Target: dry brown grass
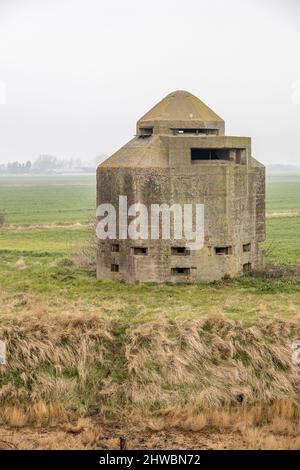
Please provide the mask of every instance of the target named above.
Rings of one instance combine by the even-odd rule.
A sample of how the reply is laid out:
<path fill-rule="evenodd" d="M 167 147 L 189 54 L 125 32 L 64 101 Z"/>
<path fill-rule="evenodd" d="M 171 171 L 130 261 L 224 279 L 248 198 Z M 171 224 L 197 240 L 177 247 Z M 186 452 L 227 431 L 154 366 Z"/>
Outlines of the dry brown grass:
<path fill-rule="evenodd" d="M 294 423 L 298 413 L 296 404 L 299 398 L 299 367 L 292 364 L 290 347 L 292 339 L 300 337 L 300 320 L 285 322 L 279 320 L 259 321 L 250 327 L 245 327 L 242 322 L 232 321 L 219 317 L 204 318 L 200 320 L 181 320 L 150 322 L 134 326 L 106 321 L 95 315 L 64 315 L 60 317 L 27 315 L 16 318 L 5 316 L 1 323 L 0 338 L 7 342 L 8 364 L 0 367 L 0 422 L 16 427 L 34 423 L 39 426 L 52 425 L 91 413 L 128 415 L 133 411 L 159 419 L 166 416 L 173 421 L 173 427 L 179 425 L 188 430 L 200 430 L 208 425 L 223 429 L 238 425 L 255 427 L 263 421 L 284 432 L 284 426 L 293 426 L 295 435 L 298 429 Z M 286 432 L 293 432 L 290 427 Z"/>
<path fill-rule="evenodd" d="M 226 407 L 209 408 L 205 408 L 198 414 L 192 406 L 188 406 L 180 410 L 175 409 L 162 412 L 159 416 L 147 418 L 147 426 L 153 430 L 158 430 L 175 428 L 193 430 L 197 431 L 206 428 L 215 428 L 219 431 L 229 429 L 245 433 L 252 429 L 262 429 L 267 428 L 270 433 L 281 435 L 287 435 L 295 437 L 299 436 L 300 432 L 300 413 L 299 406 L 290 400 L 285 399 L 281 400 L 277 400 L 273 403 L 243 404 L 239 406 L 235 405 L 231 405 Z M 131 418 L 137 421 L 139 415 L 132 414 Z"/>
<path fill-rule="evenodd" d="M 0 448 L 51 449 L 118 449 L 120 436 L 126 436 L 128 449 L 264 449 L 300 449 L 299 420 L 294 412 L 292 416 L 283 419 L 280 412 L 271 418 L 271 413 L 277 413 L 278 409 L 282 408 L 281 404 L 271 407 L 265 403 L 258 406 L 253 405 L 214 410 L 208 409 L 197 415 L 192 413 L 192 409 L 170 413 L 159 417 L 147 417 L 135 414 L 131 418 L 113 421 L 97 417 L 84 418 L 61 425 L 52 426 L 46 425 L 41 429 L 36 430 L 29 427 L 0 428 Z M 45 406 L 38 405 L 39 415 L 45 416 Z M 266 411 L 270 419 L 266 422 Z"/>
<path fill-rule="evenodd" d="M 266 402 L 286 398 L 297 400 L 299 396 L 299 368 L 291 363 L 291 337 L 299 336 L 299 322 L 285 322 L 278 320 L 259 322 L 248 328 L 241 323 L 216 317 L 190 321 L 186 320 L 150 323 L 142 325 L 129 333 L 125 351 L 129 372 L 131 400 L 136 404 L 147 409 L 175 406 L 184 407 L 188 402 L 196 410 L 234 403 L 245 403 Z"/>
<path fill-rule="evenodd" d="M 276 449 L 300 449 L 300 420 L 299 407 L 290 400 L 285 399 L 276 401 L 272 404 L 265 403 L 261 403 L 253 405 L 231 406 L 226 409 L 221 408 L 211 409 L 204 409 L 200 414 L 196 414 L 191 407 L 185 409 L 180 411 L 172 411 L 156 418 L 150 417 L 147 421 L 147 428 L 154 432 L 169 432 L 174 429 L 178 432 L 184 431 L 201 432 L 206 436 L 219 432 L 220 443 L 229 434 L 237 439 L 241 439 L 243 443 L 238 446 L 240 448 L 269 450 Z M 141 421 L 137 416 L 132 416 L 134 422 Z M 217 444 L 214 448 L 218 448 Z"/>
<path fill-rule="evenodd" d="M 56 318 L 44 316 L 37 318 L 27 316 L 17 319 L 7 319 L 1 323 L 0 337 L 7 342 L 8 365 L 0 367 L 0 401 L 1 405 L 0 416 L 8 423 L 3 412 L 6 406 L 17 406 L 26 408 L 27 420 L 42 424 L 46 421 L 55 421 L 57 417 L 64 417 L 67 410 L 82 413 L 95 404 L 96 397 L 100 396 L 108 362 L 107 355 L 111 351 L 112 335 L 107 326 L 101 319 L 90 316 L 85 318 L 65 315 Z"/>
<path fill-rule="evenodd" d="M 27 418 L 25 413 L 23 409 L 19 407 L 15 406 L 8 406 L 2 408 L 1 413 L 5 422 L 10 426 L 14 428 L 18 428 L 23 427 L 25 426 L 27 422 Z"/>
<path fill-rule="evenodd" d="M 27 406 L 17 405 L 3 405 L 1 411 L 0 415 L 4 423 L 14 428 L 21 428 L 32 424 L 39 427 L 48 426 L 55 426 L 61 423 L 66 423 L 73 415 L 65 409 L 61 404 L 47 404 L 41 401 L 37 402 Z"/>

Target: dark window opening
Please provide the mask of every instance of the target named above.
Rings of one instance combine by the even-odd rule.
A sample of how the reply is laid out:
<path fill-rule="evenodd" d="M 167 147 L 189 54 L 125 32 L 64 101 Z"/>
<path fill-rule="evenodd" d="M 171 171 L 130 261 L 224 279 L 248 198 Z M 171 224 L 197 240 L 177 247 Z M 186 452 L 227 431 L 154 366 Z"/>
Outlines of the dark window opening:
<path fill-rule="evenodd" d="M 119 272 L 119 265 L 115 264 L 111 264 L 111 272 Z"/>
<path fill-rule="evenodd" d="M 171 254 L 174 255 L 190 255 L 190 249 L 185 247 L 171 247 Z"/>
<path fill-rule="evenodd" d="M 144 138 L 145 138 L 149 137 L 153 135 L 153 127 L 146 128 L 146 127 L 144 128 L 139 128 L 139 137 Z"/>
<path fill-rule="evenodd" d="M 252 267 L 251 263 L 247 263 L 243 264 L 243 273 L 246 274 L 250 273 L 252 269 Z"/>
<path fill-rule="evenodd" d="M 230 161 L 237 164 L 246 164 L 246 149 L 228 148 L 191 148 L 191 162 L 196 163 L 200 161 L 210 161 L 214 160 L 225 161 Z"/>
<path fill-rule="evenodd" d="M 174 135 L 181 134 L 193 134 L 200 135 L 198 134 L 205 135 L 217 135 L 219 134 L 219 130 L 217 129 L 200 129 L 178 128 L 174 128 L 170 130 L 172 130 Z"/>
<path fill-rule="evenodd" d="M 228 161 L 230 160 L 229 155 L 229 150 L 227 149 L 216 149 L 196 148 L 191 148 L 191 160 L 192 162 L 197 161 L 218 160 L 223 160 Z"/>
<path fill-rule="evenodd" d="M 177 268 L 172 268 L 171 271 L 172 275 L 189 275 L 190 273 L 190 268 L 182 267 L 175 267 Z"/>
<path fill-rule="evenodd" d="M 225 247 L 215 247 L 215 253 L 218 254 L 224 254 L 228 255 L 232 254 L 232 248 L 231 246 L 227 246 Z"/>
<path fill-rule="evenodd" d="M 119 244 L 112 244 L 111 247 L 111 251 L 114 252 L 119 252 Z"/>
<path fill-rule="evenodd" d="M 243 247 L 243 252 L 250 252 L 251 250 L 251 245 L 249 242 L 248 244 L 244 244 Z"/>
<path fill-rule="evenodd" d="M 145 247 L 133 247 L 133 254 L 136 255 L 147 255 L 148 253 L 148 249 Z"/>

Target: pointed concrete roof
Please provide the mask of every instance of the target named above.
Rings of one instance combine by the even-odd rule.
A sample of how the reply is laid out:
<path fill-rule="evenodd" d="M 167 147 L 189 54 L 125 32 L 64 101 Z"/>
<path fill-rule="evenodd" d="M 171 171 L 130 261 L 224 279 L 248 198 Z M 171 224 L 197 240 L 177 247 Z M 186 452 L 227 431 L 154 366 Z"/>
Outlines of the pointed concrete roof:
<path fill-rule="evenodd" d="M 178 120 L 179 121 L 223 121 L 223 119 L 219 116 L 197 97 L 186 91 L 180 90 L 171 93 L 164 98 L 158 103 L 139 120 L 139 122 L 144 121 L 154 121 L 159 120 L 174 121 Z"/>
<path fill-rule="evenodd" d="M 154 136 L 150 139 L 140 139 L 135 137 L 97 167 L 100 169 L 107 167 L 114 168 L 167 168 L 169 165 L 169 160 L 168 151 L 165 145 L 158 136 Z"/>

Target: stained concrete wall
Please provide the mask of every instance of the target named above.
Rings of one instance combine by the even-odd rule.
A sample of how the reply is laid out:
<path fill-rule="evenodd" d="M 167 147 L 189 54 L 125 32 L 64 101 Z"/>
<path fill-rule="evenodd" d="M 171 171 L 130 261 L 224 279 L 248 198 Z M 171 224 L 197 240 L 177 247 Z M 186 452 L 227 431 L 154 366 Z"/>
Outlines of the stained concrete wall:
<path fill-rule="evenodd" d="M 151 204 L 192 204 L 200 203 L 205 205 L 205 245 L 203 249 L 190 252 L 189 256 L 171 255 L 171 246 L 184 245 L 184 241 L 179 243 L 174 240 L 133 241 L 129 240 L 100 241 L 97 262 L 97 275 L 99 279 L 122 279 L 130 282 L 137 281 L 177 282 L 184 281 L 202 281 L 206 282 L 220 279 L 225 276 L 237 276 L 243 274 L 243 266 L 250 262 L 253 269 L 262 268 L 263 256 L 260 244 L 264 239 L 264 168 L 251 158 L 251 140 L 238 138 L 165 136 L 162 139 L 169 155 L 169 167 L 157 168 L 126 168 L 126 157 L 122 167 L 99 166 L 97 174 L 97 204 L 111 202 L 118 209 L 118 195 L 128 195 L 128 206 L 137 202 L 145 204 L 149 209 Z M 199 162 L 192 164 L 190 160 L 190 150 L 191 146 L 218 147 L 244 147 L 247 153 L 247 163 L 238 165 L 233 162 Z M 131 247 L 140 245 L 148 249 L 148 255 L 134 255 Z M 215 254 L 215 247 L 232 246 L 232 254 Z M 172 268 L 190 268 L 190 274 L 172 274 Z M 111 252 L 111 243 L 119 243 L 119 253 Z M 119 272 L 111 272 L 111 264 L 119 264 Z M 244 253 L 242 245 L 251 244 L 250 251 Z"/>

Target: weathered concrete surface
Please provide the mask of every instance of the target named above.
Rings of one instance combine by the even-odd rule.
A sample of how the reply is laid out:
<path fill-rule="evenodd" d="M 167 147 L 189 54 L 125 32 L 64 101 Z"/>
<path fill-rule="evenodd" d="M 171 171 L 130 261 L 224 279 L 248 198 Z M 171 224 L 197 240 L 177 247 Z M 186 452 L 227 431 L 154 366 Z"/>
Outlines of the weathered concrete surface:
<path fill-rule="evenodd" d="M 189 282 L 218 280 L 226 276 L 238 276 L 249 269 L 260 269 L 263 264 L 263 254 L 261 244 L 265 236 L 265 168 L 251 156 L 251 138 L 224 136 L 224 121 L 199 100 L 188 92 L 173 92 L 137 122 L 137 136 L 99 166 L 97 172 L 97 204 L 111 203 L 118 209 L 119 195 L 128 195 L 128 206 L 137 202 L 145 204 L 150 210 L 150 204 L 190 204 L 202 203 L 205 207 L 205 245 L 202 249 L 183 255 L 172 252 L 172 247 L 185 246 L 185 240 L 177 241 L 172 238 L 168 240 L 100 240 L 97 261 L 97 279 L 121 279 L 126 281 Z M 228 160 L 209 160 L 191 161 L 191 148 L 227 150 Z M 215 129 L 218 135 L 195 134 L 193 129 Z M 147 254 L 134 254 L 133 249 L 136 245 L 147 248 Z M 142 137 L 143 127 L 152 128 L 150 137 Z M 188 268 L 189 272 L 175 273 L 171 268 Z M 216 253 L 216 248 L 229 247 L 228 253 Z M 189 129 L 188 133 L 174 134 L 174 129 Z M 119 244 L 119 252 L 113 252 L 111 244 Z M 112 265 L 118 265 L 119 272 L 112 271 Z"/>

